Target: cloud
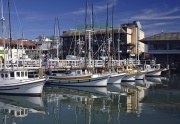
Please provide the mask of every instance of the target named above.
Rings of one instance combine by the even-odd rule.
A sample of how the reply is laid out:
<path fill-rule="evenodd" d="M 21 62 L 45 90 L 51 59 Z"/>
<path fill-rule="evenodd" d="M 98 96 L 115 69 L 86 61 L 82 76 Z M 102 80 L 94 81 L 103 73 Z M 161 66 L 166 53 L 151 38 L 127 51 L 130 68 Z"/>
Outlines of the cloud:
<path fill-rule="evenodd" d="M 133 13 L 135 14 L 131 16 L 131 19 L 136 20 L 162 20 L 167 19 L 165 20 L 175 19 L 179 19 L 180 17 L 179 15 L 174 15 L 175 13 L 180 11 L 180 8 L 178 7 L 176 7 L 172 9 L 160 9 L 162 10 L 158 9 L 147 9 L 141 10 L 137 13 Z"/>

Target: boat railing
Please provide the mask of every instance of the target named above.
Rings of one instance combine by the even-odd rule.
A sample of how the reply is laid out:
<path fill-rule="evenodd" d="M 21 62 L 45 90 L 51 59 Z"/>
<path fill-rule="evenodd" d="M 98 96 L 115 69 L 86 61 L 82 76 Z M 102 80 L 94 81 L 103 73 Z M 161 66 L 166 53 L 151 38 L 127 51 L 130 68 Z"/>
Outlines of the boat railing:
<path fill-rule="evenodd" d="M 8 60 L 4 61 L 0 60 L 0 69 L 13 69 L 11 68 L 16 69 L 37 69 L 41 67 L 41 63 L 40 65 L 41 61 L 39 60 L 25 60 L 21 59 L 23 60 L 15 60 L 11 61 L 13 60 Z"/>

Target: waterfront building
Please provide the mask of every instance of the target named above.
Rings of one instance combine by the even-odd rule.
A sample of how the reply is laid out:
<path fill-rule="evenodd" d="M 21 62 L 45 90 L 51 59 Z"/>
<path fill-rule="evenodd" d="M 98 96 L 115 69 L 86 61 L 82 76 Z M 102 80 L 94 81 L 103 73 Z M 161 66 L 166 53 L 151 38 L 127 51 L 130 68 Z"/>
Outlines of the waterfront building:
<path fill-rule="evenodd" d="M 148 49 L 147 53 L 150 54 L 151 58 L 151 59 L 155 59 L 157 63 L 160 63 L 165 66 L 167 64 L 173 67 L 180 67 L 180 58 L 178 57 L 180 54 L 180 32 L 160 32 L 162 33 L 155 34 L 146 38 L 145 38 L 140 41 L 148 45 Z"/>
<path fill-rule="evenodd" d="M 0 39 L 0 54 L 1 58 L 7 57 L 5 58 L 10 58 L 12 57 L 14 59 L 24 58 L 28 58 L 28 55 L 32 54 L 31 53 L 30 51 L 34 49 L 35 49 L 35 42 L 31 41 L 28 41 L 28 40 L 24 38 L 16 40 L 12 40 L 10 44 L 10 40 L 6 38 L 7 39 L 2 40 L 4 39 Z"/>
<path fill-rule="evenodd" d="M 61 58 L 62 53 L 61 52 L 62 46 L 61 42 L 60 37 L 56 36 L 57 37 L 51 36 L 53 37 L 48 37 L 44 35 L 41 35 L 37 37 L 35 41 L 36 45 L 36 53 L 43 56 L 46 55 L 48 55 L 49 58 Z"/>
<path fill-rule="evenodd" d="M 142 54 L 145 50 L 145 44 L 141 42 L 139 42 L 139 39 L 143 39 L 144 37 L 144 33 L 142 30 L 141 25 L 139 21 L 134 21 L 133 23 L 121 24 L 120 27 L 114 27 L 108 26 L 106 29 L 106 25 L 102 26 L 95 25 L 93 32 L 91 28 L 90 28 L 85 32 L 83 25 L 79 26 L 79 24 L 76 29 L 71 29 L 68 31 L 64 31 L 61 37 L 63 41 L 63 57 L 65 58 L 66 55 L 84 56 L 85 52 L 85 41 L 86 39 L 88 43 L 88 36 L 90 33 L 91 37 L 91 44 L 93 47 L 91 50 L 92 54 L 95 59 L 99 59 L 101 55 L 102 56 L 107 56 L 108 47 L 107 46 L 108 42 L 110 42 L 110 47 L 111 51 L 110 52 L 111 56 L 114 55 L 114 59 L 119 59 L 117 58 L 124 59 L 131 58 L 138 59 L 138 56 Z M 86 33 L 87 37 L 85 39 L 85 35 Z M 120 57 L 117 56 L 120 54 Z M 81 28 L 78 27 L 83 27 Z"/>

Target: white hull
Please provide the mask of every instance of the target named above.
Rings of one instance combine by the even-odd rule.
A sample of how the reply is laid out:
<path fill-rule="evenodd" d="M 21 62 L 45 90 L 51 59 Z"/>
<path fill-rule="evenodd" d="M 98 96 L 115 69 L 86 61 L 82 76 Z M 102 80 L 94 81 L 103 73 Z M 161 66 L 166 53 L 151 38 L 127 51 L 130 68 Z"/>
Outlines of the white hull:
<path fill-rule="evenodd" d="M 135 78 L 136 74 L 127 74 L 129 75 L 126 75 L 122 78 L 122 82 L 126 81 L 124 82 L 129 81 L 135 81 Z"/>
<path fill-rule="evenodd" d="M 25 80 L 22 81 L 17 79 L 11 80 L 1 80 L 0 83 L 0 93 L 3 94 L 7 94 L 22 95 L 41 95 L 43 88 L 44 85 L 46 80 L 44 77 L 43 79 L 39 79 Z"/>
<path fill-rule="evenodd" d="M 153 70 L 155 71 L 150 71 L 146 73 L 146 76 L 161 76 L 161 74 L 162 70 Z"/>
<path fill-rule="evenodd" d="M 111 75 L 108 81 L 108 84 L 120 84 L 122 79 L 125 75 L 127 73 L 119 73 L 121 74 L 116 73 L 118 74 L 111 74 Z"/>
<path fill-rule="evenodd" d="M 137 73 L 135 77 L 136 80 L 144 80 L 145 76 L 145 73 Z"/>
<path fill-rule="evenodd" d="M 81 86 L 94 87 L 98 86 L 102 87 L 107 86 L 107 83 L 110 75 L 108 74 L 100 75 L 96 75 L 96 74 L 94 75 L 90 78 L 83 79 L 79 79 L 75 80 L 75 79 L 68 80 L 64 80 L 60 79 L 62 80 L 53 79 L 49 79 L 48 84 L 56 85 L 67 86 Z"/>

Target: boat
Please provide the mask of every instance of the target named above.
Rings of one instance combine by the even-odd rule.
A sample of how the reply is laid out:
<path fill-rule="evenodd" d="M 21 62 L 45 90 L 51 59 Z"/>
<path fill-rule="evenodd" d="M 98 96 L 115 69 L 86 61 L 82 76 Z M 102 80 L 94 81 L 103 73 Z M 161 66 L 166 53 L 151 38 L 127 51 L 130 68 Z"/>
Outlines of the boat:
<path fill-rule="evenodd" d="M 120 84 L 122 79 L 126 74 L 127 73 L 110 73 L 110 78 L 109 76 L 108 84 Z"/>
<path fill-rule="evenodd" d="M 33 78 L 29 78 L 28 75 L 28 71 L 26 70 L 8 70 L 4 71 L 0 71 L 0 94 L 4 94 L 19 95 L 38 95 L 36 96 L 42 95 L 42 93 L 43 87 L 46 81 L 46 78 L 44 77 L 40 78 L 40 77 Z"/>
<path fill-rule="evenodd" d="M 67 86 L 77 86 L 94 87 L 98 87 L 96 86 L 102 87 L 107 86 L 108 78 L 109 80 L 110 75 L 109 73 L 103 74 L 83 74 L 82 70 L 71 70 L 71 73 L 69 74 L 64 74 L 56 73 L 49 76 L 49 80 L 48 81 L 46 84 L 56 85 Z"/>
<path fill-rule="evenodd" d="M 46 79 L 46 77 L 43 77 L 43 71 L 40 65 L 39 68 L 39 77 L 35 78 L 29 78 L 28 76 L 29 70 L 20 69 L 16 68 L 15 70 L 14 65 L 17 65 L 16 61 L 13 59 L 12 55 L 12 49 L 9 50 L 11 53 L 9 54 L 8 53 L 6 55 L 5 51 L 5 47 L 4 48 L 4 51 L 3 49 L 4 55 L 3 70 L 0 71 L 0 94 L 5 94 L 22 95 L 41 95 L 43 87 L 45 83 Z M 7 68 L 7 64 L 6 63 L 7 61 L 11 61 L 11 69 Z M 4 21 L 5 21 L 4 17 L 2 17 L 2 27 L 4 27 Z M 5 43 L 4 33 L 2 33 L 3 35 L 3 41 L 4 45 L 5 46 Z M 12 39 L 10 34 L 10 46 L 12 41 Z M 9 17 L 10 15 L 10 10 L 9 12 Z M 10 24 L 10 19 L 9 21 L 9 26 Z M 10 33 L 11 35 L 11 30 L 10 29 Z M 4 31 L 5 30 L 1 31 L 4 32 Z M 10 57 L 9 59 L 9 56 L 10 54 Z M 9 0 L 8 3 L 9 5 Z M 19 59 L 18 57 L 17 59 Z"/>
<path fill-rule="evenodd" d="M 166 70 L 164 69 L 160 69 L 160 64 L 156 64 L 152 65 L 145 65 L 145 69 L 146 73 L 145 76 L 161 76 L 161 72 Z"/>

